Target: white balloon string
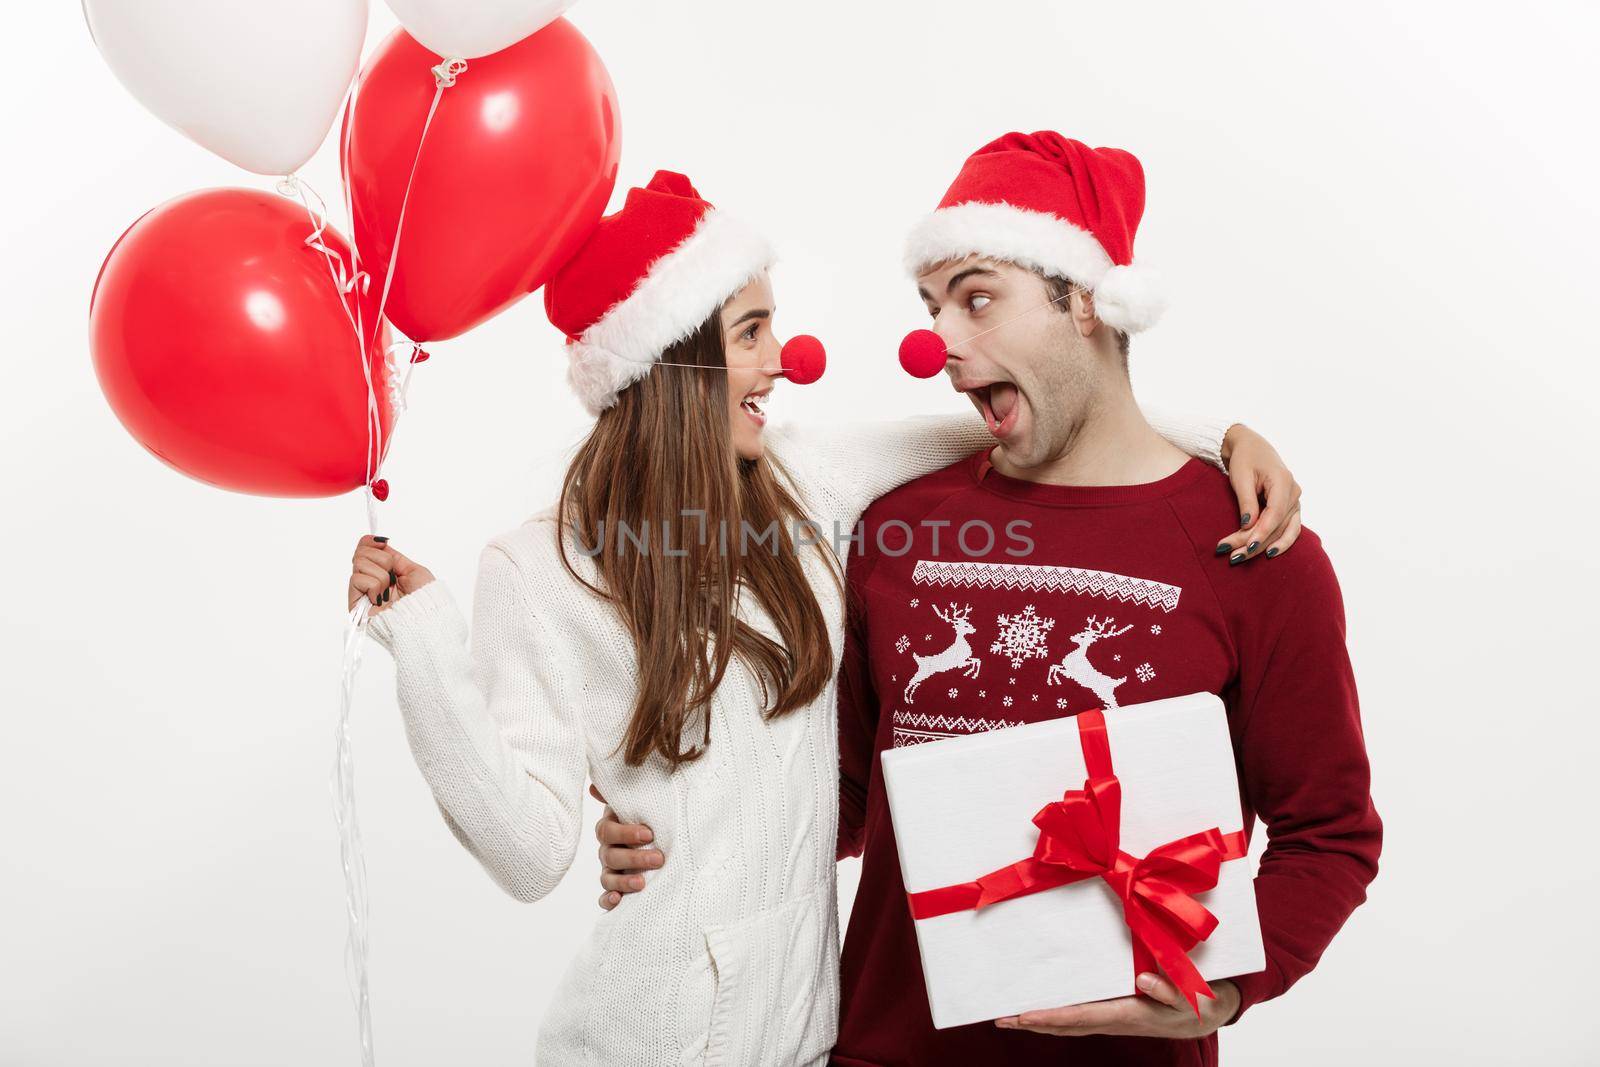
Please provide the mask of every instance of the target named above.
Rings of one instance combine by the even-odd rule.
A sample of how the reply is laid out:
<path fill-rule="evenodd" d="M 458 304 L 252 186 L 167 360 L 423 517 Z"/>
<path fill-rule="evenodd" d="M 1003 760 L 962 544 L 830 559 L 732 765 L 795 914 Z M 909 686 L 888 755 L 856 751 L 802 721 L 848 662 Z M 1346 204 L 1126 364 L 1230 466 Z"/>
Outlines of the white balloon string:
<path fill-rule="evenodd" d="M 346 980 L 356 1007 L 363 1067 L 375 1064 L 368 969 L 370 954 L 370 907 L 364 849 L 357 815 L 354 760 L 350 726 L 354 692 L 372 603 L 366 597 L 360 597 L 349 613 L 342 657 L 339 712 L 335 727 L 335 757 L 329 783 L 345 887 L 347 934 L 344 953 Z M 323 240 L 327 217 L 326 202 L 296 175 L 288 175 L 277 186 L 285 196 L 297 196 L 306 210 L 313 230 L 304 243 L 323 254 L 353 330 L 367 393 L 367 438 L 364 491 L 369 533 L 377 533 L 376 499 L 372 486 L 385 458 L 379 453 L 382 425 L 368 352 L 370 344 L 360 300 L 370 287 L 370 275 L 363 270 L 352 230 L 350 265 Z M 411 187 L 423 147 L 443 90 L 467 69 L 465 61 L 452 58 L 431 69 L 437 83 L 406 182 L 371 336 L 374 341 L 381 331 Z M 406 341 L 387 344 L 383 355 L 391 414 L 390 443 L 405 403 L 418 346 Z M 353 196 L 348 178 L 349 138 L 360 86 L 352 85 L 340 146 L 346 214 L 354 225 Z M 396 349 L 410 347 L 414 353 L 397 385 Z"/>
<path fill-rule="evenodd" d="M 356 1006 L 363 1067 L 373 1067 L 375 1059 L 372 1031 L 368 962 L 370 957 L 369 926 L 370 907 L 364 849 L 357 815 L 354 760 L 350 726 L 355 684 L 364 642 L 369 601 L 361 596 L 352 610 L 346 632 L 342 661 L 339 713 L 335 728 L 335 758 L 328 782 L 340 845 L 340 860 L 344 878 L 347 929 L 344 958 L 346 981 Z"/>
<path fill-rule="evenodd" d="M 350 727 L 354 683 L 360 660 L 361 640 L 365 630 L 367 600 L 363 597 L 351 612 L 342 661 L 339 713 L 335 728 L 335 757 L 328 784 L 340 846 L 340 858 L 346 893 L 347 935 L 344 953 L 345 978 L 357 1010 L 363 1067 L 374 1065 L 367 961 L 369 957 L 369 902 L 364 854 L 354 796 L 354 766 Z M 353 240 L 350 265 L 322 239 L 327 223 L 326 203 L 314 189 L 295 175 L 287 175 L 276 186 L 282 195 L 299 197 L 313 228 L 304 243 L 323 255 L 349 323 L 363 369 L 367 367 L 359 300 L 370 284 L 370 277 L 358 268 Z M 375 530 L 375 514 L 371 500 L 371 443 L 369 426 L 365 487 L 368 507 L 369 529 Z M 370 409 L 370 370 L 367 370 Z"/>
<path fill-rule="evenodd" d="M 377 466 L 381 466 L 381 456 L 375 467 L 373 456 L 373 435 L 374 399 L 370 376 L 366 371 L 366 332 L 364 326 L 364 312 L 358 300 L 356 306 L 359 354 L 366 378 L 368 402 L 368 450 L 366 460 L 366 477 L 363 489 L 369 532 L 376 532 L 376 503 L 371 486 Z M 356 270 L 361 270 L 359 244 L 354 231 L 355 223 L 352 184 L 349 179 L 349 138 L 355 122 L 355 111 L 359 96 L 360 78 L 351 87 L 345 122 L 341 123 L 339 151 L 340 159 L 341 184 L 346 214 L 352 228 L 350 244 Z M 375 328 L 381 330 L 385 301 L 380 301 Z M 386 358 L 386 369 L 391 365 Z"/>
<path fill-rule="evenodd" d="M 324 242 L 323 235 L 327 226 L 327 210 L 325 202 L 311 185 L 292 173 L 279 180 L 276 187 L 282 195 L 298 197 L 305 209 L 313 227 L 312 231 L 305 239 L 303 243 L 324 255 L 341 296 L 351 295 L 358 287 L 363 295 L 370 287 L 370 276 L 353 263 L 347 264 L 342 256 Z M 351 314 L 351 307 L 345 304 L 347 316 Z M 310 203 L 313 198 L 316 202 L 316 208 Z M 352 261 L 356 257 L 352 251 Z"/>
<path fill-rule="evenodd" d="M 339 711 L 335 726 L 335 756 L 328 783 L 339 844 L 341 867 L 344 879 L 347 934 L 343 956 L 346 981 L 356 1008 L 363 1067 L 373 1067 L 376 1060 L 372 1034 L 368 963 L 370 956 L 369 925 L 370 907 L 364 851 L 355 802 L 354 761 L 350 727 L 355 681 L 359 667 L 369 602 L 363 596 L 350 612 L 342 658 Z M 291 174 L 277 184 L 280 194 L 299 196 L 313 227 L 305 243 L 323 254 L 350 325 L 367 384 L 369 412 L 372 388 L 362 325 L 361 300 L 370 283 L 370 277 L 359 268 L 353 236 L 348 270 L 343 258 L 322 240 L 327 216 L 325 201 L 304 181 Z M 376 531 L 376 516 L 372 501 L 372 443 L 369 423 L 364 487 L 370 531 Z"/>
<path fill-rule="evenodd" d="M 398 258 L 400 240 L 412 183 L 430 127 L 440 100 L 445 89 L 455 84 L 456 76 L 465 71 L 467 67 L 465 60 L 451 59 L 432 68 L 436 83 L 436 90 L 429 107 L 419 139 L 403 196 L 386 268 L 384 282 L 380 295 L 380 309 L 385 306 L 393 278 L 395 262 Z"/>
<path fill-rule="evenodd" d="M 451 58 L 432 68 L 436 83 L 436 89 L 425 118 L 403 194 L 394 235 L 391 241 L 373 334 L 374 339 L 382 328 L 383 314 L 391 288 L 413 181 L 431 125 L 444 90 L 454 85 L 457 77 L 467 69 L 467 61 Z M 368 454 L 367 503 L 370 532 L 376 532 L 376 512 L 371 486 L 383 459 L 378 456 L 374 467 L 375 440 L 381 436 L 381 422 L 367 361 L 363 357 L 362 364 L 367 380 L 368 404 Z M 394 369 L 391 349 L 386 352 L 386 368 L 392 388 Z M 409 382 L 410 368 L 416 364 L 414 359 L 408 366 L 406 378 Z M 393 439 L 393 422 L 392 418 L 389 442 Z M 366 337 L 363 333 L 363 356 L 365 352 Z"/>
<path fill-rule="evenodd" d="M 407 406 L 406 396 L 409 388 L 410 376 L 417 362 L 413 359 L 407 363 L 405 373 L 396 382 L 396 375 L 392 370 L 389 377 L 390 387 L 390 402 L 395 415 L 391 428 L 391 441 L 398 422 L 399 413 L 405 410 Z M 384 356 L 392 368 L 394 354 L 398 349 L 409 348 L 415 353 L 417 346 L 407 340 L 388 344 Z"/>

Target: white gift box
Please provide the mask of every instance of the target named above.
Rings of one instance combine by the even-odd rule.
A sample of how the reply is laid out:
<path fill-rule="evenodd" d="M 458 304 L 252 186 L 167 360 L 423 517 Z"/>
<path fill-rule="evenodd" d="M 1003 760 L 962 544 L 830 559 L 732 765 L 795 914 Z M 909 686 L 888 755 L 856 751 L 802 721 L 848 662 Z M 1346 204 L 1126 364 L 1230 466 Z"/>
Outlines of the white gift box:
<path fill-rule="evenodd" d="M 905 886 L 910 894 L 968 882 L 1032 855 L 1040 833 L 1032 818 L 1047 804 L 1084 785 L 1087 769 L 1076 716 L 886 750 L 880 757 Z M 1133 941 L 1119 898 L 1103 879 L 1094 878 L 915 922 L 933 1023 L 940 1029 L 1041 1009 L 1130 995 L 1135 991 Z M 1242 817 L 1233 754 L 1222 701 L 1214 694 L 1200 693 L 1109 710 L 1103 714 L 1114 771 L 1121 784 L 1121 850 L 1140 858 L 1162 844 L 1215 827 L 1225 834 L 1241 830 Z M 1187 954 L 1207 981 L 1261 970 L 1265 962 L 1253 884 L 1253 861 L 1247 856 L 1222 862 L 1216 887 L 1193 896 L 1219 920 L 1216 929 Z"/>

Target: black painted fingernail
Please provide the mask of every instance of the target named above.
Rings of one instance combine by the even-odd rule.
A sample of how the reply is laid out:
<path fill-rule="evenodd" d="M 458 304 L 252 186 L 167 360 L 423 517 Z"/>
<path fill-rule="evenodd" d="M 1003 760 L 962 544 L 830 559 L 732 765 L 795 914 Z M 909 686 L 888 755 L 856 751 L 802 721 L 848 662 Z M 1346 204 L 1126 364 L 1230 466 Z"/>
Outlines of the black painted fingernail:
<path fill-rule="evenodd" d="M 1215 555 L 1221 556 L 1230 551 L 1230 545 L 1226 543 L 1221 543 L 1216 546 Z"/>
<path fill-rule="evenodd" d="M 1269 549 L 1266 553 L 1266 558 L 1271 558 L 1278 554 L 1279 550 L 1277 547 L 1274 547 Z"/>
<path fill-rule="evenodd" d="M 1248 526 L 1251 517 L 1249 513 L 1242 513 L 1240 517 L 1240 527 L 1242 528 Z"/>
<path fill-rule="evenodd" d="M 390 598 L 390 594 L 392 587 L 389 587 L 384 590 L 381 598 L 383 602 L 387 603 Z"/>
<path fill-rule="evenodd" d="M 396 574 L 392 569 L 389 572 L 390 583 L 397 583 L 397 578 Z"/>
<path fill-rule="evenodd" d="M 1230 557 L 1229 564 L 1232 566 L 1237 565 L 1242 562 L 1245 558 L 1244 554 L 1241 553 Z"/>
<path fill-rule="evenodd" d="M 388 540 L 387 536 L 377 535 L 373 535 L 373 539 L 378 542 L 382 543 Z"/>
<path fill-rule="evenodd" d="M 1259 546 L 1259 541 L 1251 541 L 1246 550 L 1247 554 L 1255 551 Z"/>

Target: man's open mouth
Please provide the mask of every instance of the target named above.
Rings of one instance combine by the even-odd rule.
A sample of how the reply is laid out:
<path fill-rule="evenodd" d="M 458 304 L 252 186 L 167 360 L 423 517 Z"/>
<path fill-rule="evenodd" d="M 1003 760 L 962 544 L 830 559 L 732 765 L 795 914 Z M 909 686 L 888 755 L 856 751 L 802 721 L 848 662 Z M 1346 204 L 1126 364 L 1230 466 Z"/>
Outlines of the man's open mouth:
<path fill-rule="evenodd" d="M 1014 428 L 1020 405 L 1020 394 L 1014 383 L 997 381 L 986 383 L 957 386 L 961 391 L 967 393 L 972 399 L 982 415 L 991 434 L 998 438 L 1003 438 Z"/>

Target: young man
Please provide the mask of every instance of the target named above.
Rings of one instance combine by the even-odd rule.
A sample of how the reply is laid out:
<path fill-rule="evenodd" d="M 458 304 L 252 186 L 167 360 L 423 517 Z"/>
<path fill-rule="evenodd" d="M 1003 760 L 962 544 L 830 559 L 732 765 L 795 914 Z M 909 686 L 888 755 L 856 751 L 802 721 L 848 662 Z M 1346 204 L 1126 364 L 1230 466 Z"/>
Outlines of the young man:
<path fill-rule="evenodd" d="M 840 679 L 841 856 L 860 854 L 864 865 L 841 960 L 842 1013 L 833 1062 L 844 1067 L 965 1064 L 1213 1064 L 1217 1031 L 1261 1000 L 1279 995 L 1313 966 L 1375 877 L 1382 828 L 1368 793 L 1369 775 L 1337 581 L 1318 537 L 1307 529 L 1292 553 L 1237 567 L 1245 556 L 1205 536 L 1238 513 L 1226 476 L 1165 443 L 1138 413 L 1127 374 L 1128 335 L 1155 323 L 1161 302 L 1131 255 L 1144 197 L 1142 169 L 1130 154 L 1043 134 L 1008 134 L 971 156 L 938 208 L 912 235 L 907 257 L 937 332 L 949 347 L 946 373 L 986 418 L 996 446 L 892 492 L 873 504 L 849 572 L 851 616 Z M 1268 968 L 1215 983 L 1198 1020 L 1164 976 L 1140 976 L 1141 994 L 944 1030 L 933 1029 L 878 761 L 884 749 L 1198 691 L 1222 695 L 1236 752 L 1244 828 L 1263 820 L 1269 841 L 1255 882 Z"/>
<path fill-rule="evenodd" d="M 853 611 L 841 680 L 841 854 L 862 854 L 862 876 L 845 942 L 837 1064 L 1215 1064 L 1217 1030 L 1261 1000 L 1281 994 L 1313 966 L 1375 877 L 1382 827 L 1368 792 L 1369 776 L 1338 583 L 1317 534 L 1305 529 L 1296 551 L 1247 568 L 1219 556 L 1205 534 L 1236 507 L 1225 476 L 1173 449 L 1141 419 L 1128 379 L 1127 334 L 1154 323 L 1160 303 L 1131 254 L 1143 202 L 1143 172 L 1134 156 L 1044 133 L 1007 135 L 971 156 L 937 211 L 912 234 L 908 259 L 937 331 L 951 348 L 946 372 L 985 416 L 997 446 L 884 496 L 866 513 L 865 551 L 849 564 Z M 1245 831 L 1260 817 L 1269 834 L 1256 883 L 1267 970 L 1216 982 L 1198 1020 L 1165 976 L 1151 976 L 1140 995 L 940 1031 L 932 1028 L 877 760 L 883 749 L 1200 691 L 1223 696 L 1237 759 Z M 1021 557 L 1003 534 L 977 559 L 983 525 L 1001 531 L 1021 519 L 1032 543 Z M 982 673 L 943 669 L 952 636 L 968 642 Z"/>

